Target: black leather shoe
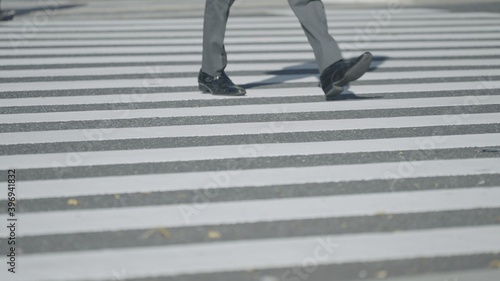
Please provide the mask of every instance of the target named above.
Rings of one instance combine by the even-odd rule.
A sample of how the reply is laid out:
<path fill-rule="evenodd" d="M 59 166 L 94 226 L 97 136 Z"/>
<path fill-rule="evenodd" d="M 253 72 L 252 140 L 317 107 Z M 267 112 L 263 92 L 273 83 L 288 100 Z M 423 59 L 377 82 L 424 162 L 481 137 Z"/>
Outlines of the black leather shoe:
<path fill-rule="evenodd" d="M 15 13 L 15 11 L 11 10 L 5 11 L 1 11 L 0 9 L 0 21 L 4 21 L 13 20 Z"/>
<path fill-rule="evenodd" d="M 339 60 L 328 67 L 320 74 L 320 83 L 327 100 L 331 99 L 339 94 L 343 91 L 343 87 L 349 83 L 349 82 L 357 80 L 367 72 L 370 66 L 373 57 L 370 52 L 366 52 L 357 58 L 346 60 Z"/>
<path fill-rule="evenodd" d="M 223 72 L 221 76 L 215 77 L 209 75 L 205 73 L 200 70 L 198 78 L 199 88 L 202 92 L 206 93 L 210 93 L 214 95 L 242 96 L 246 94 L 246 90 L 243 88 L 235 85 L 227 75 Z"/>

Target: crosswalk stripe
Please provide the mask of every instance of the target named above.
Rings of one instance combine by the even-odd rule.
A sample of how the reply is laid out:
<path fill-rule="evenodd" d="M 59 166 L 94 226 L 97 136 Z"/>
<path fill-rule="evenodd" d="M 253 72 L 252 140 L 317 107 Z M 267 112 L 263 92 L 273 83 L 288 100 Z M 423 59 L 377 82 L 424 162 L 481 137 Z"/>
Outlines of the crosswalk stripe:
<path fill-rule="evenodd" d="M 146 39 L 135 38 L 121 39 L 112 39 L 108 38 L 100 40 L 95 39 L 83 40 L 68 40 L 59 36 L 53 40 L 30 40 L 24 41 L 20 47 L 24 48 L 62 46 L 87 46 L 110 45 L 118 45 L 122 46 L 129 45 L 145 45 L 196 44 L 202 44 L 201 38 L 186 38 L 180 39 L 176 38 L 162 39 L 164 38 Z M 375 35 L 370 37 L 370 41 L 374 42 L 383 41 L 387 41 L 396 43 L 401 41 L 430 40 L 482 40 L 500 39 L 500 34 L 491 32 L 493 33 L 436 34 L 405 34 L 383 35 Z M 231 37 L 224 41 L 228 44 L 257 43 L 296 43 L 307 42 L 307 39 L 302 36 L 267 37 L 258 37 L 254 36 L 244 37 Z M 364 43 L 359 37 L 345 36 L 335 36 L 336 41 L 341 43 L 358 42 Z M 13 42 L 0 40 L 0 47 L 8 48 L 9 47 L 16 47 Z"/>
<path fill-rule="evenodd" d="M 201 95 L 200 92 L 174 92 L 172 93 L 160 93 L 148 94 L 144 93 L 136 94 L 103 95 L 97 96 L 72 96 L 50 97 L 1 99 L 2 103 L 0 107 L 7 106 L 22 106 L 55 105 L 88 104 L 104 104 L 142 102 L 173 101 L 198 100 L 231 99 L 232 97 L 223 96 Z M 500 82 L 496 81 L 480 81 L 478 82 L 462 82 L 440 83 L 408 84 L 401 85 L 397 84 L 371 85 L 367 86 L 363 85 L 354 85 L 350 87 L 349 91 L 354 92 L 358 95 L 389 93 L 399 94 L 425 92 L 456 91 L 462 90 L 467 91 L 472 90 L 478 92 L 489 89 L 496 89 L 500 88 Z M 244 99 L 274 97 L 315 96 L 322 94 L 321 90 L 316 87 L 296 87 L 294 88 L 260 89 L 254 89 L 251 94 L 240 98 Z"/>
<path fill-rule="evenodd" d="M 341 9 L 334 9 L 332 10 L 328 9 L 325 11 L 327 15 L 335 15 L 339 14 L 350 15 L 361 14 L 377 12 L 383 11 L 386 9 L 376 9 L 378 8 L 373 9 L 369 8 L 365 9 L 361 8 L 357 9 L 345 9 L 339 8 Z M 401 9 L 398 10 L 399 7 L 391 7 L 397 10 L 395 14 L 404 15 L 408 15 L 423 13 L 428 13 L 432 14 L 435 13 L 444 14 L 448 14 L 447 10 L 440 9 L 426 8 L 421 8 Z M 271 9 L 268 11 L 274 14 L 285 15 L 293 15 L 293 12 L 289 10 L 282 10 L 284 9 L 275 10 Z"/>
<path fill-rule="evenodd" d="M 104 280 L 111 277 L 110 268 L 127 268 L 127 278 L 143 278 L 157 276 L 170 276 L 188 274 L 244 270 L 253 269 L 302 266 L 306 258 L 314 259 L 315 264 L 339 264 L 360 261 L 373 261 L 414 258 L 466 255 L 482 253 L 493 253 L 499 251 L 500 239 L 498 235 L 500 228 L 496 225 L 471 228 L 454 228 L 384 234 L 364 234 L 344 236 L 293 238 L 205 244 L 198 244 L 183 246 L 155 247 L 94 251 L 71 253 L 59 253 L 42 255 L 24 255 L 24 264 L 31 269 L 23 274 L 23 280 Z M 82 268 L 89 260 L 93 261 L 91 265 Z"/>
<path fill-rule="evenodd" d="M 401 128 L 452 125 L 472 125 L 495 124 L 500 120 L 500 113 L 484 113 L 482 114 L 469 114 L 466 118 L 461 115 L 401 117 L 358 119 L 328 120 L 298 121 L 272 122 L 193 125 L 128 128 L 108 128 L 98 129 L 30 132 L 0 133 L 0 145 L 15 144 L 66 142 L 83 141 L 94 139 L 101 141 L 106 140 L 157 138 L 219 136 L 283 133 L 352 130 L 388 128 Z M 277 112 L 285 112 L 287 108 L 277 108 Z"/>
<path fill-rule="evenodd" d="M 422 276 L 401 277 L 391 278 L 391 281 L 437 281 L 450 280 L 451 278 L 455 278 L 458 280 L 467 280 L 484 281 L 495 280 L 498 276 L 498 271 L 494 269 L 488 269 L 484 270 L 474 270 L 466 271 L 462 270 L 449 272 L 430 274 L 426 274 Z M 366 279 L 366 281 L 375 281 L 378 279 Z"/>
<path fill-rule="evenodd" d="M 388 8 L 395 9 L 394 14 L 404 16 L 408 15 L 421 14 L 449 15 L 450 11 L 446 9 L 428 8 L 419 8 L 413 7 L 406 9 L 401 9 L 400 10 L 401 6 L 396 5 Z M 347 15 L 358 14 L 364 14 L 366 13 L 371 14 L 374 12 L 376 13 L 386 11 L 385 6 L 384 9 L 376 8 L 370 8 L 362 9 L 364 8 L 348 9 L 341 9 L 343 8 L 335 9 L 326 9 L 325 13 L 328 15 L 332 15 L 343 14 Z M 285 15 L 293 15 L 292 11 L 285 9 L 279 9 L 275 10 L 271 9 L 270 12 L 274 14 Z M 478 14 L 482 14 L 482 12 L 478 12 Z"/>
<path fill-rule="evenodd" d="M 179 101 L 194 100 L 232 99 L 226 96 L 221 96 L 201 95 L 200 92 L 175 92 L 173 93 L 160 93 L 135 95 L 131 94 L 109 95 L 87 96 L 73 96 L 25 98 L 1 99 L 0 107 L 21 106 L 60 105 L 95 104 L 131 103 L 140 102 Z M 252 91 L 252 95 L 240 97 L 241 99 L 256 98 L 295 96 L 307 96 L 318 95 L 318 88 L 303 87 L 301 88 L 285 89 L 287 88 L 268 90 L 270 89 L 256 89 Z M 498 87 L 500 88 L 500 82 Z"/>
<path fill-rule="evenodd" d="M 113 25 L 121 25 L 125 24 L 130 25 L 139 25 L 144 26 L 162 24 L 181 23 L 185 24 L 190 23 L 202 23 L 204 19 L 198 18 L 176 18 L 174 19 L 154 19 L 150 20 L 146 19 L 131 19 L 127 20 L 123 19 L 119 20 L 98 20 L 88 21 L 74 20 L 70 22 L 62 21 L 51 21 L 45 26 L 90 26 Z M 491 18 L 493 19 L 498 18 L 498 15 L 490 13 L 480 13 L 480 12 L 472 14 L 464 13 L 450 13 L 448 14 L 440 12 L 429 13 L 428 9 L 424 14 L 402 13 L 392 15 L 391 19 L 397 20 L 414 19 L 443 20 L 442 19 L 479 19 Z M 264 22 L 268 21 L 273 22 L 296 22 L 297 20 L 292 14 L 288 17 L 284 16 L 269 16 L 261 17 L 257 16 L 253 17 L 236 17 L 230 19 L 231 23 L 251 23 L 256 21 L 260 22 Z M 332 22 L 350 20 L 348 21 L 366 20 L 366 13 L 346 14 L 347 10 L 343 10 L 334 14 L 329 13 L 331 23 Z M 8 22 L 2 25 L 13 27 L 22 27 L 26 24 L 20 24 L 16 22 Z"/>
<path fill-rule="evenodd" d="M 190 231 L 193 227 L 168 228 L 167 245 L 182 245 L 198 243 L 205 243 L 239 241 L 250 239 L 269 239 L 290 238 L 287 233 L 294 233 L 294 237 L 301 237 L 325 235 L 338 235 L 367 233 L 371 232 L 386 233 L 397 231 L 409 231 L 451 227 L 463 227 L 492 225 L 495 221 L 495 214 L 500 208 L 453 210 L 432 212 L 393 214 L 381 214 L 373 216 L 340 217 L 309 219 L 302 219 L 290 221 L 270 221 L 252 223 L 221 225 L 196 226 L 197 232 Z M 142 237 L 153 236 L 148 239 L 140 239 L 136 245 L 122 243 L 122 239 L 116 239 L 117 232 L 113 231 L 105 232 L 79 233 L 56 235 L 34 236 L 23 238 L 23 254 L 36 254 L 56 252 L 85 251 L 101 249 L 132 248 L 158 246 L 156 237 L 161 236 L 166 228 L 156 230 L 140 229 L 118 231 L 122 237 Z M 219 238 L 206 242 L 206 233 L 217 232 L 221 234 Z M 488 258 L 493 259 L 494 254 L 483 253 L 479 256 L 475 256 L 475 261 Z M 83 245 L 73 243 L 73 241 L 82 241 L 82 239 L 91 240 L 95 243 Z M 46 204 L 52 204 L 57 205 L 57 199 L 45 200 Z M 373 232 L 373 225 L 384 225 Z M 40 243 L 44 243 L 44 247 L 37 247 Z M 473 256 L 464 257 L 470 260 Z M 30 211 L 24 208 L 24 212 Z M 449 262 L 449 258 L 444 259 Z M 393 270 L 389 267 L 389 271 Z"/>
<path fill-rule="evenodd" d="M 0 56 L 15 56 L 38 55 L 59 55 L 57 56 L 70 55 L 121 54 L 128 53 L 132 54 L 151 53 L 186 53 L 201 52 L 202 46 L 198 44 L 193 45 L 155 46 L 128 47 L 116 46 L 112 48 L 106 47 L 93 47 L 54 48 L 22 49 L 17 48 L 9 49 L 0 49 Z M 395 49 L 403 50 L 419 48 L 423 49 L 442 48 L 464 48 L 479 47 L 483 48 L 500 46 L 500 40 L 475 40 L 473 41 L 439 41 L 435 42 L 429 41 L 390 42 L 344 43 L 339 43 L 340 48 L 344 50 L 359 50 L 360 46 L 364 49 L 378 50 Z M 272 43 L 267 44 L 227 45 L 227 50 L 236 52 L 265 51 L 302 51 L 311 50 L 311 46 L 307 43 L 272 44 Z"/>
<path fill-rule="evenodd" d="M 482 134 L 478 135 L 464 135 L 440 136 L 440 142 L 436 141 L 432 136 L 405 138 L 359 140 L 318 142 L 270 144 L 254 144 L 198 147 L 130 150 L 85 152 L 85 159 L 81 162 L 75 162 L 69 161 L 71 154 L 65 153 L 35 154 L 0 156 L 0 169 L 7 169 L 14 166 L 20 169 L 47 168 L 84 166 L 153 163 L 158 163 L 178 161 L 194 161 L 220 159 L 264 157 L 270 157 L 300 155 L 315 155 L 339 153 L 349 153 L 414 150 L 429 149 L 444 149 L 474 147 L 491 147 L 500 146 L 500 134 Z"/>
<path fill-rule="evenodd" d="M 366 180 L 387 180 L 428 177 L 478 175 L 491 175 L 500 174 L 500 166 L 495 158 L 486 158 L 482 159 L 462 159 L 422 161 L 360 164 L 285 168 L 221 171 L 198 172 L 124 176 L 115 176 L 58 180 L 39 180 L 23 182 L 23 199 L 46 198 L 112 194 L 186 190 L 203 190 L 209 188 L 239 188 L 247 186 L 265 186 L 295 184 L 359 181 Z M 7 193 L 0 194 L 0 199 L 5 200 Z"/>
<path fill-rule="evenodd" d="M 161 56 L 157 55 L 114 56 L 105 57 L 99 56 L 69 57 L 29 58 L 3 58 L 0 62 L 0 66 L 25 65 L 35 65 L 46 64 L 50 65 L 67 64 L 114 63 L 155 62 L 199 62 L 201 59 L 201 54 L 194 55 L 188 54 L 170 55 L 166 54 Z M 409 50 L 403 51 L 391 50 L 377 51 L 374 55 L 382 57 L 402 58 L 437 57 L 441 58 L 446 57 L 469 56 L 473 57 L 484 56 L 500 56 L 500 49 L 494 48 L 479 48 L 475 49 L 425 50 Z M 271 61 L 294 60 L 309 60 L 314 59 L 313 55 L 309 52 L 284 52 L 282 53 L 234 53 L 230 55 L 232 60 L 243 61 Z M 359 51 L 344 52 L 345 57 L 349 57 L 358 54 L 359 56 Z"/>
<path fill-rule="evenodd" d="M 99 19 L 87 21 L 76 19 L 70 22 L 53 19 L 43 26 L 63 26 L 67 27 L 84 26 L 119 25 L 141 25 L 145 26 L 150 25 L 173 23 L 202 23 L 203 20 L 197 17 L 187 17 L 185 18 L 137 19 L 124 19 L 114 20 Z M 398 20 L 411 19 L 426 19 L 433 20 L 450 19 L 454 20 L 463 19 L 484 19 L 489 18 L 494 19 L 499 17 L 495 14 L 483 12 L 478 12 L 473 14 L 465 13 L 445 13 L 441 10 L 422 9 L 422 13 L 417 13 L 415 9 L 410 12 L 400 11 L 396 14 L 392 15 L 392 19 Z M 353 21 L 366 20 L 369 15 L 373 12 L 378 12 L 379 10 L 375 9 L 367 11 L 357 11 L 341 9 L 336 11 L 328 12 L 331 21 L 343 21 L 348 20 Z M 292 14 L 288 14 L 288 16 L 278 15 L 280 16 L 265 16 L 237 17 L 229 19 L 233 23 L 247 23 L 269 21 L 285 22 L 298 20 Z M 26 27 L 29 23 L 22 23 L 14 21 L 3 23 L 3 25 L 13 27 Z"/>
<path fill-rule="evenodd" d="M 41 235 L 66 234 L 84 232 L 111 231 L 150 228 L 162 226 L 167 228 L 192 226 L 249 223 L 264 221 L 276 221 L 336 217 L 363 216 L 375 215 L 382 212 L 388 214 L 460 210 L 479 208 L 495 208 L 500 207 L 500 188 L 471 188 L 469 189 L 422 191 L 385 193 L 305 198 L 301 198 L 254 201 L 213 203 L 195 215 L 190 215 L 187 206 L 157 206 L 74 211 L 62 211 L 24 214 L 23 219 L 24 228 L 18 232 L 21 237 Z M 7 231 L 3 229 L 1 235 L 5 236 Z M 0 218 L 7 219 L 5 215 Z"/>
<path fill-rule="evenodd" d="M 0 70 L 0 78 L 42 77 L 59 76 L 59 77 L 76 76 L 107 75 L 146 74 L 180 73 L 187 72 L 193 72 L 195 73 L 199 71 L 199 65 L 177 65 L 173 66 L 165 65 L 144 65 L 146 66 L 98 67 L 90 67 L 51 69 Z M 481 59 L 427 60 L 415 60 L 379 61 L 372 62 L 372 66 L 378 69 L 395 68 L 442 67 L 460 67 L 475 66 L 488 67 L 500 65 L 500 59 Z M 305 63 L 301 64 L 284 62 L 266 63 L 234 63 L 228 66 L 228 71 L 232 72 L 239 71 L 276 71 L 277 69 L 296 70 L 317 70 L 317 63 Z M 368 76 L 374 73 L 367 73 Z"/>
<path fill-rule="evenodd" d="M 470 100 L 475 105 L 500 104 L 500 95 L 493 95 L 489 96 L 482 96 L 479 98 L 471 96 L 406 99 L 397 99 L 393 100 L 387 99 L 379 100 L 347 101 L 340 103 L 306 103 L 254 105 L 224 106 L 189 108 L 171 108 L 167 109 L 163 108 L 155 109 L 132 109 L 124 113 L 120 111 L 107 110 L 93 111 L 74 111 L 16 114 L 0 114 L 0 124 L 32 123 L 33 122 L 60 122 L 79 121 L 102 120 L 118 120 L 140 118 L 160 118 L 173 117 L 206 116 L 241 115 L 262 114 L 285 113 L 312 112 L 339 111 L 357 110 L 411 108 L 437 107 L 448 106 L 465 106 Z"/>
<path fill-rule="evenodd" d="M 197 24 L 165 25 L 137 26 L 131 25 L 109 26 L 73 26 L 69 27 L 65 26 L 45 26 L 39 29 L 42 31 L 55 31 L 59 32 L 64 31 L 78 32 L 99 31 L 116 31 L 151 30 L 198 30 L 202 28 L 202 23 Z M 466 26 L 479 25 L 495 25 L 500 24 L 500 19 L 495 18 L 493 19 L 468 19 L 466 23 L 462 20 L 427 21 L 415 20 L 391 21 L 391 26 L 402 27 L 437 26 L 458 26 L 462 25 Z M 228 23 L 228 29 L 244 29 L 267 28 L 269 27 L 269 23 L 256 21 L 250 25 L 246 23 Z M 345 28 L 361 26 L 365 26 L 366 22 L 362 20 L 358 22 L 350 22 L 344 21 L 334 22 L 334 26 L 337 28 Z M 287 23 L 281 23 L 279 22 L 273 23 L 273 28 L 289 28 L 300 27 L 299 21 Z M 23 32 L 23 27 L 6 26 L 4 30 L 8 32 Z"/>
<path fill-rule="evenodd" d="M 160 31 L 136 32 L 132 31 L 122 32 L 117 31 L 113 32 L 95 32 L 89 33 L 57 32 L 38 32 L 36 36 L 26 37 L 10 33 L 5 37 L 10 39 L 12 46 L 18 46 L 31 39 L 59 39 L 63 38 L 67 39 L 100 38 L 156 38 L 201 38 L 201 31 L 173 31 Z M 445 27 L 426 27 L 404 28 L 385 27 L 381 28 L 380 33 L 372 36 L 407 34 L 411 35 L 442 34 L 452 33 L 457 35 L 464 34 L 479 33 L 498 32 L 500 29 L 496 26 L 474 26 L 452 27 L 443 26 Z M 246 36 L 279 36 L 304 35 L 301 30 L 290 29 L 276 30 L 271 29 L 253 30 L 230 30 L 227 31 L 228 38 Z M 330 31 L 335 37 L 343 35 L 347 35 L 355 41 L 357 35 L 362 35 L 351 29 L 341 29 L 331 28 Z"/>
<path fill-rule="evenodd" d="M 196 79 L 192 77 L 182 78 L 156 78 L 153 73 L 153 78 L 149 79 L 119 79 L 97 80 L 39 82 L 11 83 L 4 83 L 0 92 L 27 91 L 67 90 L 82 89 L 91 89 L 116 88 L 118 84 L 120 88 L 162 87 L 178 87 L 197 86 Z M 468 70 L 424 71 L 392 72 L 368 73 L 364 76 L 364 81 L 390 80 L 405 79 L 419 79 L 441 77 L 441 78 L 462 77 L 500 76 L 500 69 L 478 69 L 473 71 Z M 318 82 L 318 75 L 305 74 L 290 74 L 288 75 L 263 75 L 241 76 L 234 76 L 234 80 L 238 83 L 244 84 L 257 83 L 261 84 L 294 83 Z"/>
<path fill-rule="evenodd" d="M 73 76 L 80 76 L 140 74 L 151 74 L 195 72 L 199 71 L 199 65 L 191 65 L 177 65 L 173 66 L 167 65 L 126 66 L 118 67 L 83 67 L 77 68 L 45 69 L 2 70 L 0 70 L 0 78 L 42 77 L 58 76 L 62 77 Z M 382 69 L 398 67 L 399 68 L 436 67 L 456 67 L 479 66 L 483 67 L 500 66 L 500 59 L 461 59 L 447 60 L 437 59 L 433 60 L 415 59 L 413 60 L 381 61 L 376 61 L 372 63 L 372 67 L 377 67 L 377 69 Z M 317 70 L 317 63 L 305 63 L 301 64 L 284 62 L 268 63 L 250 63 L 234 63 L 228 66 L 228 71 L 232 72 L 237 71 L 276 71 L 277 69 L 296 70 Z M 367 73 L 368 76 L 373 73 Z"/>

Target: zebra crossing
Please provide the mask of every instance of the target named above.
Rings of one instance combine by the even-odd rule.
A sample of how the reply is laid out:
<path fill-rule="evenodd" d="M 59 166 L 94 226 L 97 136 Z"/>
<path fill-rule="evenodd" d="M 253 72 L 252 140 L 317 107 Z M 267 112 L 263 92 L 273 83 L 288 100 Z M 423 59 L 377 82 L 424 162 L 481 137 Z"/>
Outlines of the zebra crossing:
<path fill-rule="evenodd" d="M 289 11 L 271 10 L 265 15 L 230 18 L 226 40 L 231 78 L 248 89 L 245 97 L 214 96 L 200 93 L 195 82 L 201 58 L 201 18 L 78 21 L 52 20 L 28 34 L 22 21 L 0 24 L 0 170 L 16 169 L 18 176 L 18 271 L 14 276 L 2 268 L 0 279 L 29 281 L 84 280 L 250 280 L 254 281 L 361 280 L 427 281 L 432 280 L 498 280 L 500 276 L 500 14 L 488 13 L 452 13 L 444 10 L 405 8 L 384 24 L 366 29 L 375 10 L 352 9 L 329 11 L 330 28 L 347 58 L 369 49 L 375 56 L 371 71 L 359 81 L 352 83 L 337 100 L 326 102 L 319 86 L 314 56 L 297 20 Z M 0 228 L 0 248 L 7 253 L 7 228 Z M 8 192 L 1 192 L 0 206 L 7 206 Z M 7 208 L 1 208 L 0 221 L 7 222 Z"/>

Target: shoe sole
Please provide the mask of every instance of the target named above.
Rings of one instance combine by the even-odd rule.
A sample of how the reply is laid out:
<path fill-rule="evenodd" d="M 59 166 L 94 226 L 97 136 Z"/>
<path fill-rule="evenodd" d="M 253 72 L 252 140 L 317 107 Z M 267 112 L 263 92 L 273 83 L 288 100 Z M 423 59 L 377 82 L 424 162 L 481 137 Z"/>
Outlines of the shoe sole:
<path fill-rule="evenodd" d="M 216 94 L 212 92 L 209 88 L 204 85 L 199 83 L 199 89 L 202 93 L 207 94 L 217 95 L 234 96 L 242 96 L 246 95 L 246 91 L 242 92 L 244 93 L 236 94 Z"/>
<path fill-rule="evenodd" d="M 331 99 L 343 92 L 343 86 L 338 86 L 332 85 L 332 86 L 325 94 L 327 100 Z"/>
<path fill-rule="evenodd" d="M 358 80 L 360 78 L 369 70 L 373 57 L 371 53 L 367 53 L 362 56 L 361 60 L 348 70 L 342 79 L 332 85 L 332 89 L 328 90 L 325 96 L 330 99 L 338 95 L 343 91 L 343 87 L 350 82 Z"/>

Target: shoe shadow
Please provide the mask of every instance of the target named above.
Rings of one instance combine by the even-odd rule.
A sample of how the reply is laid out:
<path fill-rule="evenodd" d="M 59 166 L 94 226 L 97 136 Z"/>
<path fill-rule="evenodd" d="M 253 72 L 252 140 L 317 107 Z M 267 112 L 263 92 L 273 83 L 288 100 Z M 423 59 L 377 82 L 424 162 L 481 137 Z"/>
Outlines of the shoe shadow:
<path fill-rule="evenodd" d="M 39 6 L 28 8 L 21 8 L 13 9 L 15 12 L 16 16 L 20 16 L 41 11 L 49 12 L 57 10 L 71 9 L 86 6 L 83 4 L 63 4 L 65 5 L 60 4 L 62 5 L 44 6 Z"/>
<path fill-rule="evenodd" d="M 246 89 L 256 88 L 257 87 L 281 84 L 291 81 L 297 80 L 301 80 L 305 78 L 312 77 L 318 77 L 319 73 L 318 74 L 317 64 L 314 62 L 308 62 L 299 64 L 283 68 L 283 69 L 275 71 L 268 71 L 263 74 L 270 75 L 274 75 L 273 77 L 267 78 L 261 81 L 253 82 L 242 85 L 241 86 Z"/>
<path fill-rule="evenodd" d="M 357 95 L 353 92 L 348 89 L 350 89 L 350 85 L 346 85 L 345 87 L 344 85 L 344 91 L 340 94 L 332 98 L 329 98 L 328 101 L 333 101 L 352 100 L 363 100 L 376 99 L 380 99 L 383 97 L 379 96 L 361 96 Z"/>
<path fill-rule="evenodd" d="M 297 81 L 297 83 L 304 83 L 301 80 L 314 77 L 319 87 L 319 74 L 317 64 L 313 61 L 308 62 L 283 68 L 283 69 L 275 71 L 268 71 L 264 73 L 267 75 L 275 75 L 261 81 L 253 82 L 241 85 L 244 89 L 250 89 L 259 87 L 276 85 L 285 83 L 289 83 L 292 81 Z M 348 85 L 344 87 L 344 92 L 330 100 L 342 100 L 365 99 L 369 99 L 382 98 L 380 97 L 362 97 L 349 90 L 350 86 Z M 389 58 L 384 56 L 378 56 L 373 58 L 372 63 L 368 72 L 376 70 Z"/>

